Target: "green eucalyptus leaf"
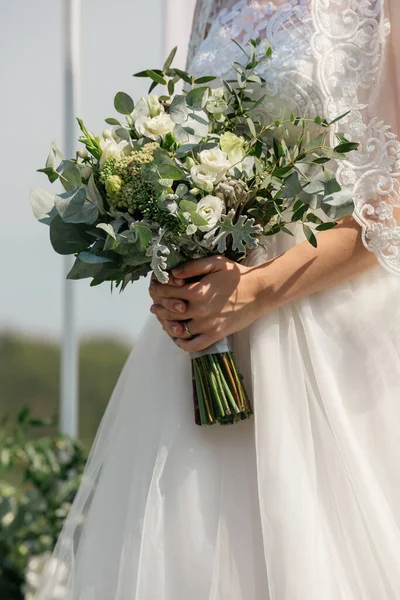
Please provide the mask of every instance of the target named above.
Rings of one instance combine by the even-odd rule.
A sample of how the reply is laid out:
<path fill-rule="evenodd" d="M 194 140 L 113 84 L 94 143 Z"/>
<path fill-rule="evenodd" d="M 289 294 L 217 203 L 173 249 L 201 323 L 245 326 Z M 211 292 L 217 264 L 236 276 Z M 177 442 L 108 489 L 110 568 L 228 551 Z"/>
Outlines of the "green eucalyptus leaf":
<path fill-rule="evenodd" d="M 78 189 L 55 196 L 55 206 L 59 215 L 64 220 L 74 215 L 79 212 L 82 208 L 84 204 L 86 197 L 86 192 L 83 186 Z"/>
<path fill-rule="evenodd" d="M 115 95 L 114 102 L 114 106 L 117 112 L 124 115 L 128 115 L 132 113 L 134 109 L 134 104 L 133 100 L 129 95 L 124 92 L 119 92 Z"/>
<path fill-rule="evenodd" d="M 112 259 L 108 258 L 104 256 L 97 255 L 91 252 L 85 251 L 79 253 L 79 260 L 85 263 L 90 264 L 101 264 L 106 263 L 113 262 Z"/>
<path fill-rule="evenodd" d="M 187 119 L 189 114 L 188 107 L 186 101 L 186 97 L 182 95 L 176 95 L 173 100 L 170 107 L 170 115 L 172 119 L 175 123 L 180 124 L 184 123 Z"/>
<path fill-rule="evenodd" d="M 71 280 L 77 280 L 92 277 L 90 278 L 102 279 L 117 278 L 120 274 L 120 266 L 116 263 L 112 261 L 96 263 L 92 263 L 81 261 L 78 255 L 72 268 L 66 277 Z"/>
<path fill-rule="evenodd" d="M 59 177 L 59 174 L 51 167 L 44 167 L 46 168 L 37 169 L 37 172 L 41 172 L 45 174 L 50 182 L 50 183 L 54 183 Z"/>
<path fill-rule="evenodd" d="M 96 225 L 96 227 L 103 230 L 104 231 L 116 241 L 117 241 L 116 233 L 111 223 L 100 223 Z"/>
<path fill-rule="evenodd" d="M 30 201 L 33 213 L 36 219 L 41 222 L 49 225 L 51 221 L 54 216 L 54 208 L 55 204 L 56 194 L 52 193 L 40 188 L 32 188 L 30 192 Z"/>
<path fill-rule="evenodd" d="M 74 254 L 87 249 L 93 239 L 87 232 L 86 226 L 78 224 L 65 223 L 59 215 L 57 215 L 50 224 L 50 240 L 54 250 L 58 253 L 64 255 Z"/>
<path fill-rule="evenodd" d="M 101 213 L 104 213 L 104 206 L 103 199 L 96 185 L 95 180 L 93 174 L 92 174 L 85 189 L 86 189 L 86 196 L 89 201 L 98 208 Z"/>
<path fill-rule="evenodd" d="M 192 89 L 186 96 L 187 105 L 191 108 L 195 110 L 199 110 L 204 108 L 207 102 L 209 95 L 209 91 L 210 93 L 209 87 L 201 87 Z"/>
<path fill-rule="evenodd" d="M 76 190 L 81 187 L 82 183 L 80 171 L 79 167 L 76 164 L 69 160 L 64 160 L 59 165 L 56 170 L 59 175 L 61 183 L 66 191 L 69 192 Z"/>
<path fill-rule="evenodd" d="M 106 118 L 105 121 L 107 124 L 112 125 L 117 125 L 121 126 L 121 122 L 114 118 Z"/>

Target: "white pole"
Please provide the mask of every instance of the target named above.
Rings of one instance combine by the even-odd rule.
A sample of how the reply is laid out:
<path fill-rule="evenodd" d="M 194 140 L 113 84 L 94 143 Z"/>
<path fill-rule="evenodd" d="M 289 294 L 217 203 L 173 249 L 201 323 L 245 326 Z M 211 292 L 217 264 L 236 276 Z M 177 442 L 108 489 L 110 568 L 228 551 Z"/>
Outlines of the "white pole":
<path fill-rule="evenodd" d="M 63 260 L 63 323 L 60 392 L 60 429 L 62 433 L 75 437 L 78 435 L 78 346 L 75 328 L 75 313 L 74 282 L 66 280 L 66 276 L 72 266 L 73 258 L 67 255 Z M 75 156 L 78 133 L 76 118 L 78 116 L 79 94 L 80 31 L 80 0 L 64 0 L 65 4 L 64 9 L 64 62 L 64 148 L 65 156 L 69 158 Z"/>

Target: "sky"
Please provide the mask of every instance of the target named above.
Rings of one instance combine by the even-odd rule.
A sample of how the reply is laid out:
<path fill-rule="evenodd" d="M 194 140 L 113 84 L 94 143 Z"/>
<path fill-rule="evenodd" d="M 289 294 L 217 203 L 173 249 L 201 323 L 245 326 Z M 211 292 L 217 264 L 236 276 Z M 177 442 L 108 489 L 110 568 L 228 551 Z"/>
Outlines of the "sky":
<path fill-rule="evenodd" d="M 63 259 L 51 249 L 48 227 L 37 222 L 32 214 L 29 202 L 30 187 L 52 188 L 44 174 L 37 173 L 36 169 L 43 167 L 53 138 L 63 149 L 63 0 L 0 0 L 0 112 L 1 116 L 0 169 L 0 331 L 8 330 L 47 337 L 58 337 L 61 332 L 62 315 Z M 116 115 L 113 106 L 113 97 L 117 91 L 124 91 L 136 98 L 145 93 L 147 86 L 142 79 L 134 79 L 132 74 L 145 68 L 154 68 L 161 65 L 164 58 L 163 0 L 82 0 L 81 95 L 80 114 L 89 130 L 99 134 L 105 126 L 104 118 Z M 150 304 L 145 279 L 129 286 L 122 294 L 111 293 L 108 283 L 91 289 L 88 280 L 73 282 L 78 335 L 112 334 L 132 342 L 136 338 L 147 316 Z M 178 7 L 193 0 L 170 0 Z"/>

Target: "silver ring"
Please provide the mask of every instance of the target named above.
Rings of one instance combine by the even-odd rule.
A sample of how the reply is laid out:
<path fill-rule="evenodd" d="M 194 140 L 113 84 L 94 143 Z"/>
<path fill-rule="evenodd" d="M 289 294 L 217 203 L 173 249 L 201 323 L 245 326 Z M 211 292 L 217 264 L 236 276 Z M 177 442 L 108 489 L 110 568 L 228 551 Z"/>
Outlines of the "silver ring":
<path fill-rule="evenodd" d="M 188 327 L 188 321 L 184 321 L 182 322 L 186 333 L 187 333 L 189 337 L 188 339 L 192 339 L 193 337 L 193 336 L 190 331 Z"/>

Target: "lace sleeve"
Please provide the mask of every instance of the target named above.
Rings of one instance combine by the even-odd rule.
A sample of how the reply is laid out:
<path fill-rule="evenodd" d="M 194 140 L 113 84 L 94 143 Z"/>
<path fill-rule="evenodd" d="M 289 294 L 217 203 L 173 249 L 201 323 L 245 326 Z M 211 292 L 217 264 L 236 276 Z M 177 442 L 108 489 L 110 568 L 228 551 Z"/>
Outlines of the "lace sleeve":
<path fill-rule="evenodd" d="M 339 123 L 339 128 L 354 140 L 361 142 L 360 150 L 351 154 L 348 162 L 340 164 L 337 175 L 340 182 L 353 188 L 356 206 L 354 216 L 362 227 L 363 242 L 368 249 L 375 252 L 381 264 L 389 271 L 400 275 L 400 145 L 397 136 L 400 132 L 400 58 L 398 37 L 400 32 L 400 0 L 316 0 L 312 5 L 312 19 L 315 33 L 313 37 L 312 45 L 318 67 L 321 90 L 325 99 L 327 117 L 334 116 L 350 111 L 348 117 Z"/>
<path fill-rule="evenodd" d="M 251 38 L 267 37 L 273 50 L 272 59 L 262 73 L 266 83 L 267 105 L 271 115 L 278 113 L 286 106 L 291 112 L 323 114 L 329 119 L 348 113 L 336 126 L 348 137 L 360 143 L 360 149 L 349 156 L 349 160 L 339 165 L 337 175 L 340 182 L 354 190 L 355 204 L 354 216 L 361 226 L 364 245 L 371 251 L 375 252 L 381 264 L 390 272 L 400 274 L 400 143 L 397 138 L 400 131 L 400 0 L 197 0 L 189 52 L 188 65 L 197 76 L 213 74 L 223 78 L 229 75 L 230 65 L 242 59 L 241 51 L 230 40 L 246 44 Z"/>

